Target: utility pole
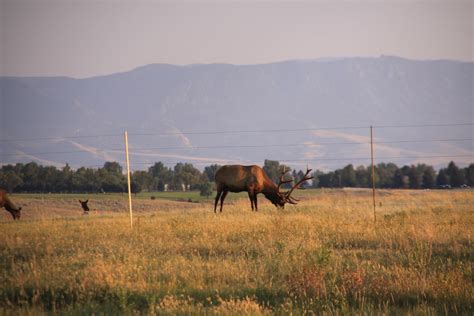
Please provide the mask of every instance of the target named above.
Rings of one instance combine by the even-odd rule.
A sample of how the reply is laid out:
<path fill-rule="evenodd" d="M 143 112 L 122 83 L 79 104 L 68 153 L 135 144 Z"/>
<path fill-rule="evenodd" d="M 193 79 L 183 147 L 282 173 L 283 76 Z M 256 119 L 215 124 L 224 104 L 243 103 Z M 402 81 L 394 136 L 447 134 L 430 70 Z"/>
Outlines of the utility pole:
<path fill-rule="evenodd" d="M 130 226 L 133 230 L 133 223 L 132 208 L 131 189 L 130 169 L 129 157 L 128 142 L 128 134 L 126 130 L 124 134 L 125 138 L 125 150 L 126 156 L 127 174 L 128 194 L 129 209 L 130 215 Z"/>
<path fill-rule="evenodd" d="M 373 127 L 371 124 L 370 128 L 370 132 L 371 150 L 371 159 L 372 179 L 372 186 L 373 206 L 374 224 L 376 221 L 376 211 L 375 192 L 375 178 L 374 159 L 373 139 Z"/>

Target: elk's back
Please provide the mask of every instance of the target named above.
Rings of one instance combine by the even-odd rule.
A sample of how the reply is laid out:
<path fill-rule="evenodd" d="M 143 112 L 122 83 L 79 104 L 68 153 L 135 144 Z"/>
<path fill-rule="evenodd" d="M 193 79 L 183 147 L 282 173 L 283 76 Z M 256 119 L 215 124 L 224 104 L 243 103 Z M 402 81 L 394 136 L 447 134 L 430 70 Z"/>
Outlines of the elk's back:
<path fill-rule="evenodd" d="M 5 190 L 0 190 L 0 208 L 3 207 L 11 201 L 8 199 L 7 192 L 3 191 Z"/>
<path fill-rule="evenodd" d="M 234 192 L 246 191 L 249 187 L 253 187 L 257 188 L 263 185 L 265 175 L 262 169 L 258 166 L 227 165 L 220 168 L 216 173 L 215 178 L 216 184 L 218 188 L 225 189 L 229 191 Z"/>
<path fill-rule="evenodd" d="M 10 200 L 5 190 L 1 189 L 0 190 L 0 208 L 5 207 L 8 209 L 8 208 L 17 209 L 16 205 Z"/>
<path fill-rule="evenodd" d="M 0 189 L 0 208 L 6 206 L 4 205 L 8 202 L 6 202 L 8 198 L 5 191 Z"/>

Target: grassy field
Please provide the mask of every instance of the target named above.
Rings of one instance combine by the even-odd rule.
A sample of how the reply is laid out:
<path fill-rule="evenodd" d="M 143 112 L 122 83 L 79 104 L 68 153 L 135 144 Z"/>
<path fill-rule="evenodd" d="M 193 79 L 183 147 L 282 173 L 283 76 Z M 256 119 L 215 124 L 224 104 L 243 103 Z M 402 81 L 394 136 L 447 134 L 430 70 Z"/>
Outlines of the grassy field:
<path fill-rule="evenodd" d="M 261 207 L 259 213 L 251 212 L 248 200 L 241 195 L 231 196 L 221 215 L 212 213 L 212 199 L 187 202 L 186 196 L 159 196 L 153 201 L 145 194 L 134 200 L 135 217 L 134 230 L 130 229 L 125 195 L 90 196 L 91 215 L 83 216 L 77 199 L 87 197 L 74 195 L 12 195 L 15 202 L 24 207 L 22 222 L 13 222 L 3 210 L 0 219 L 0 313 L 37 314 L 54 312 L 76 314 L 249 314 L 304 314 L 314 312 L 318 314 L 459 314 L 472 315 L 474 298 L 473 273 L 474 252 L 472 241 L 474 222 L 474 191 L 378 191 L 377 196 L 377 221 L 374 225 L 370 190 L 309 190 L 297 192 L 302 199 L 299 205 L 278 210 L 261 198 Z"/>

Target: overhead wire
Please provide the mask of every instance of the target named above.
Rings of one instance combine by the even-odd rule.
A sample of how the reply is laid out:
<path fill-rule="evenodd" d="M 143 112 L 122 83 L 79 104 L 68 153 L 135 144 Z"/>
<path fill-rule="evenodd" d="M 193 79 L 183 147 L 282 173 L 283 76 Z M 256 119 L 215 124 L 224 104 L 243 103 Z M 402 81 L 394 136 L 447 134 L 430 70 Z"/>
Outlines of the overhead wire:
<path fill-rule="evenodd" d="M 133 147 L 131 148 L 136 151 L 148 151 L 146 152 L 132 152 L 131 155 L 150 154 L 155 154 L 159 155 L 159 153 L 147 152 L 154 150 L 190 150 L 213 149 L 254 148 L 282 148 L 307 146 L 311 147 L 337 145 L 369 145 L 370 141 L 348 142 L 339 142 L 309 142 L 289 144 L 260 144 L 238 145 L 219 145 L 185 146 Z M 272 129 L 250 130 L 192 131 L 169 132 L 165 133 L 129 133 L 130 136 L 187 135 L 219 134 L 248 133 L 276 133 L 327 130 L 360 129 L 368 129 L 368 126 L 338 126 L 336 127 L 302 128 L 298 129 Z M 74 154 L 81 153 L 122 153 L 123 148 L 114 148 L 104 149 L 95 148 L 87 150 L 55 151 L 0 153 L 0 157 L 6 157 L 28 155 Z M 95 138 L 116 137 L 122 137 L 122 134 L 98 134 L 96 135 L 81 135 L 57 137 L 45 137 L 14 139 L 0 139 L 0 142 L 8 143 L 28 141 Z M 413 140 L 407 139 L 395 140 L 375 141 L 374 144 L 417 143 L 444 142 L 456 142 L 473 141 L 473 138 L 445 138 L 441 139 L 417 139 Z M 437 124 L 377 125 L 373 128 L 417 128 L 438 127 L 461 126 L 473 126 L 474 123 L 441 123 Z M 283 162 L 298 162 L 337 161 L 360 160 L 370 159 L 370 157 L 340 157 L 336 158 L 328 157 L 327 158 L 305 159 L 271 159 Z M 429 155 L 427 156 L 404 156 L 382 157 L 374 157 L 378 161 L 389 159 L 406 159 L 429 158 L 447 158 L 472 157 L 472 155 Z M 198 161 L 190 157 L 189 160 L 196 164 L 213 163 L 210 158 L 208 162 Z M 132 165 L 150 165 L 154 163 L 136 163 Z M 165 162 L 172 165 L 182 161 Z M 220 158 L 221 161 L 226 160 L 233 161 L 233 159 L 228 159 Z"/>
<path fill-rule="evenodd" d="M 324 143 L 307 143 L 285 144 L 242 145 L 222 145 L 200 146 L 180 146 L 158 147 L 135 147 L 130 149 L 137 150 L 159 150 L 182 149 L 192 150 L 201 149 L 216 149 L 247 148 L 269 148 L 288 147 L 315 146 L 338 145 L 367 145 L 371 142 L 326 142 Z M 61 154 L 85 153 L 93 151 L 98 152 L 111 152 L 118 151 L 122 152 L 124 148 L 94 149 L 92 150 L 84 150 L 62 151 L 27 152 L 11 153 L 1 153 L 0 157 L 8 156 L 29 155 Z M 404 140 L 384 141 L 374 142 L 374 144 L 410 143 L 448 142 L 474 141 L 474 138 L 461 138 L 459 139 L 442 139 L 420 140 Z M 135 155 L 132 151 L 130 154 Z"/>
<path fill-rule="evenodd" d="M 286 129 L 279 129 L 233 130 L 201 131 L 187 131 L 167 132 L 145 133 L 129 133 L 129 136 L 156 136 L 179 135 L 192 135 L 215 134 L 227 134 L 250 133 L 270 133 L 293 132 L 327 130 L 337 130 L 360 129 L 367 129 L 371 126 L 334 126 L 332 127 L 320 127 L 308 128 Z M 27 138 L 0 139 L 0 142 L 19 142 L 28 141 L 51 140 L 72 139 L 89 138 L 112 137 L 122 137 L 124 134 L 115 134 L 80 135 L 62 136 L 51 136 Z M 427 124 L 423 124 L 375 125 L 372 127 L 377 128 L 414 128 L 437 127 L 464 126 L 474 126 L 473 122 L 467 123 L 447 123 Z"/>

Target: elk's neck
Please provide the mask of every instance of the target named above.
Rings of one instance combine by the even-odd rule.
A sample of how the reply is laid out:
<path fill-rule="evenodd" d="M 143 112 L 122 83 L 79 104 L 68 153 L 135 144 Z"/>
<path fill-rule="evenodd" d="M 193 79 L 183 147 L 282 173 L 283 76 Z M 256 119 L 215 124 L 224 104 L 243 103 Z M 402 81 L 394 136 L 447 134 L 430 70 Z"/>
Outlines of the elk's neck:
<path fill-rule="evenodd" d="M 264 184 L 264 191 L 273 193 L 277 193 L 278 192 L 278 188 L 276 184 L 272 181 L 270 179 L 266 179 L 265 183 Z"/>

